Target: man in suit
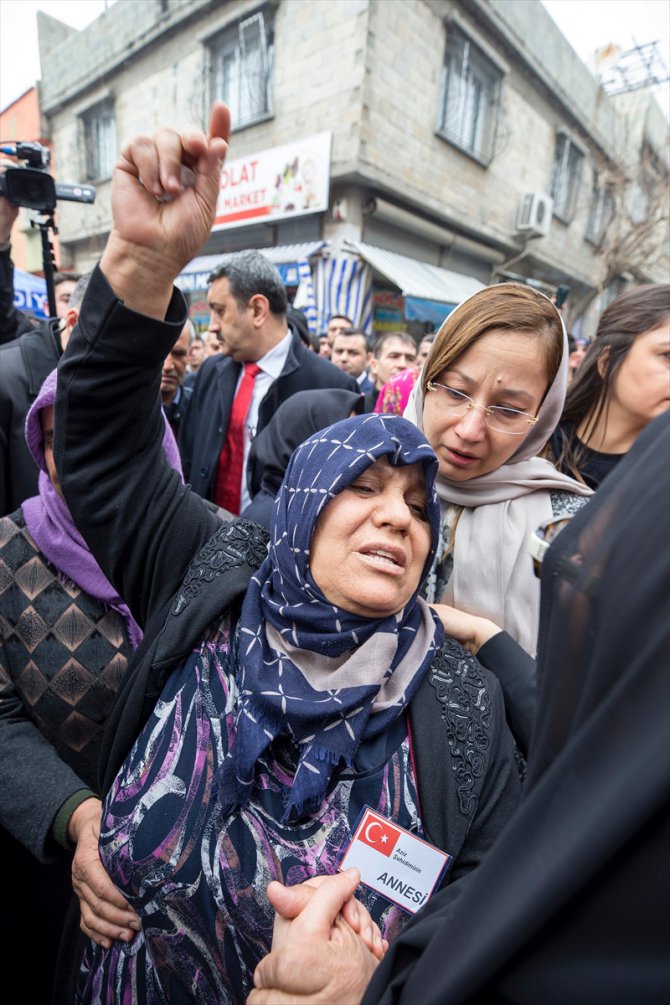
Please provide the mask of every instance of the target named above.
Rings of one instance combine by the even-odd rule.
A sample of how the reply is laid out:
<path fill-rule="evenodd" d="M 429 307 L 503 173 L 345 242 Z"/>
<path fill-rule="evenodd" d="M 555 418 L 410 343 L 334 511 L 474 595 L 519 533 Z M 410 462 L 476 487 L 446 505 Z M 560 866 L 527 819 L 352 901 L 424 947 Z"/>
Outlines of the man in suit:
<path fill-rule="evenodd" d="M 78 314 L 91 274 L 87 273 L 78 280 L 68 298 L 68 307 L 64 317 L 45 320 L 36 328 L 28 327 L 20 336 L 0 346 L 0 516 L 14 512 L 24 500 L 37 494 L 39 469 L 25 440 L 25 421 L 29 410 L 47 376 L 57 365 L 78 319 Z"/>
<path fill-rule="evenodd" d="M 192 393 L 191 383 L 186 383 L 186 369 L 189 350 L 195 331 L 192 321 L 187 319 L 179 338 L 164 361 L 162 370 L 160 390 L 164 413 L 175 437 L 178 441 L 180 430 Z"/>
<path fill-rule="evenodd" d="M 365 411 L 370 412 L 374 410 L 379 394 L 386 382 L 393 376 L 415 365 L 417 350 L 416 344 L 412 336 L 406 332 L 401 331 L 383 332 L 374 339 L 369 360 L 369 374 L 373 387 L 365 393 Z"/>
<path fill-rule="evenodd" d="M 370 359 L 365 332 L 355 328 L 349 328 L 337 333 L 333 341 L 330 358 L 332 363 L 357 379 L 362 394 L 366 395 L 374 390 L 374 384 L 368 374 L 367 367 Z"/>
<path fill-rule="evenodd" d="M 180 441 L 185 479 L 198 494 L 230 510 L 227 497 L 229 470 L 227 436 L 231 410 L 246 371 L 245 364 L 256 364 L 258 371 L 253 378 L 253 390 L 245 418 L 244 457 L 240 487 L 240 507 L 244 508 L 249 501 L 246 479 L 246 463 L 251 440 L 268 422 L 281 403 L 298 391 L 322 388 L 340 388 L 359 391 L 356 380 L 307 348 L 286 318 L 287 300 L 279 272 L 263 255 L 257 252 L 239 252 L 213 271 L 209 278 L 208 303 L 211 314 L 209 328 L 224 343 L 224 354 L 205 359 L 198 372 L 189 409 L 181 428 Z"/>

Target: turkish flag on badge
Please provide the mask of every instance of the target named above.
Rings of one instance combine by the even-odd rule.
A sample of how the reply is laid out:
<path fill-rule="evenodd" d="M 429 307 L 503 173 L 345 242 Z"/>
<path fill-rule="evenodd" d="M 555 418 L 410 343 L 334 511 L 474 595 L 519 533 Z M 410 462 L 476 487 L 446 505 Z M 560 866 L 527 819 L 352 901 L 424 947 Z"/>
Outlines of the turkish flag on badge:
<path fill-rule="evenodd" d="M 368 845 L 384 856 L 389 857 L 393 851 L 401 833 L 392 823 L 372 812 L 368 809 L 358 830 L 358 839 L 363 843 Z"/>

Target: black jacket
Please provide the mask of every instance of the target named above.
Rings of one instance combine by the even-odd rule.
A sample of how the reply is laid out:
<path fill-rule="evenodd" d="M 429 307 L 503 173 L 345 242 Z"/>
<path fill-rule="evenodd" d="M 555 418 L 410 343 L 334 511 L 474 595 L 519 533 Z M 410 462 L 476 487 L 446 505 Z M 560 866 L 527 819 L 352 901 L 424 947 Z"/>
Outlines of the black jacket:
<path fill-rule="evenodd" d="M 27 331 L 17 339 L 0 347 L 0 517 L 14 512 L 24 500 L 37 494 L 39 470 L 26 444 L 24 430 L 26 416 L 48 374 L 57 366 L 61 353 L 56 321 L 43 323 L 39 328 Z"/>
<path fill-rule="evenodd" d="M 178 389 L 172 402 L 168 406 L 163 406 L 165 415 L 177 442 L 179 443 L 181 429 L 192 398 L 193 390 L 192 381 L 188 384 L 182 382 Z"/>
<path fill-rule="evenodd" d="M 539 700 L 521 805 L 481 866 L 459 885 L 440 892 L 391 944 L 364 997 L 363 1005 L 542 1005 L 664 1005 L 670 998 L 670 959 L 667 928 L 670 830 L 670 774 L 668 710 L 670 703 L 670 565 L 668 550 L 670 411 L 653 421 L 594 495 L 553 542 L 543 562 L 538 660 Z"/>
<path fill-rule="evenodd" d="M 14 268 L 11 258 L 11 251 L 9 247 L 0 251 L 0 345 L 12 342 L 16 338 L 40 325 L 39 321 L 31 318 L 15 307 L 14 302 Z"/>
<path fill-rule="evenodd" d="M 226 434 L 228 421 L 242 364 L 222 355 L 216 355 L 204 361 L 197 373 L 191 403 L 180 430 L 180 443 L 185 479 L 200 496 L 211 499 L 213 495 L 219 458 Z M 360 393 L 356 380 L 325 359 L 307 349 L 296 332 L 291 328 L 292 341 L 282 373 L 272 385 L 260 404 L 257 428 L 258 433 L 266 426 L 281 403 L 298 391 L 323 388 L 342 388 Z"/>

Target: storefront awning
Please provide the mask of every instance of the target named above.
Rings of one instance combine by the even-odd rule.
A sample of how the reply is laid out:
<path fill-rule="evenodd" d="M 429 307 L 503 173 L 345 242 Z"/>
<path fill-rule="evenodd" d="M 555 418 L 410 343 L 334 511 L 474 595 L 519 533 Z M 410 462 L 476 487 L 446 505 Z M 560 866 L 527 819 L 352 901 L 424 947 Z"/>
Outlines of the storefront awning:
<path fill-rule="evenodd" d="M 300 281 L 298 269 L 299 263 L 307 260 L 321 250 L 327 242 L 322 240 L 306 243 L 251 250 L 257 250 L 267 258 L 277 267 L 285 286 L 298 286 Z M 184 293 L 207 289 L 209 275 L 214 268 L 223 263 L 230 257 L 230 252 L 199 257 L 192 260 L 177 277 L 176 284 Z"/>
<path fill-rule="evenodd" d="M 433 321 L 439 324 L 456 305 L 485 286 L 477 279 L 360 242 L 346 241 L 346 250 L 355 252 L 377 272 L 397 286 L 405 298 L 405 313 L 407 320 Z"/>

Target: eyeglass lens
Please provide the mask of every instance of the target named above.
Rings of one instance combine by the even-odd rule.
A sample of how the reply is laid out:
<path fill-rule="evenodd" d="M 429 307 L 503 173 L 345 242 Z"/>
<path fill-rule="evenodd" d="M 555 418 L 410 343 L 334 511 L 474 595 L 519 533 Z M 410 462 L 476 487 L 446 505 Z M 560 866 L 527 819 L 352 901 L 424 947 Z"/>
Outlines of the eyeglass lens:
<path fill-rule="evenodd" d="M 441 407 L 456 414 L 465 415 L 467 411 L 476 409 L 482 412 L 489 427 L 497 431 L 520 435 L 526 432 L 535 421 L 535 417 L 515 409 L 497 405 L 486 407 L 478 404 L 469 396 L 451 387 L 434 382 L 430 382 L 427 388 L 437 392 Z"/>

